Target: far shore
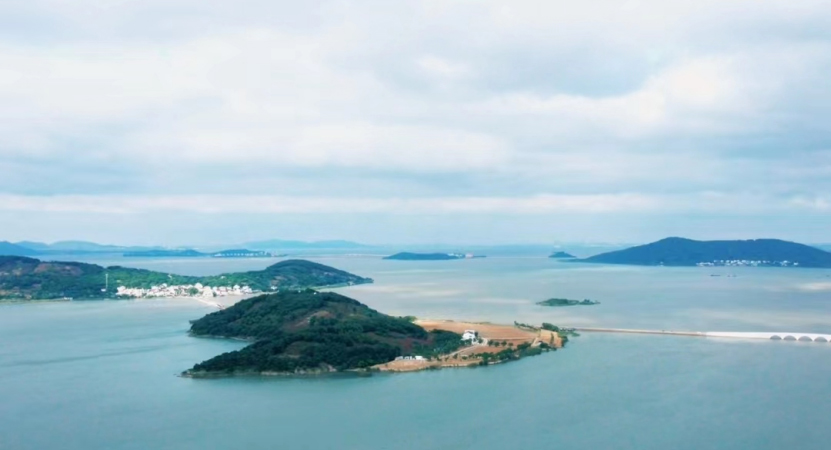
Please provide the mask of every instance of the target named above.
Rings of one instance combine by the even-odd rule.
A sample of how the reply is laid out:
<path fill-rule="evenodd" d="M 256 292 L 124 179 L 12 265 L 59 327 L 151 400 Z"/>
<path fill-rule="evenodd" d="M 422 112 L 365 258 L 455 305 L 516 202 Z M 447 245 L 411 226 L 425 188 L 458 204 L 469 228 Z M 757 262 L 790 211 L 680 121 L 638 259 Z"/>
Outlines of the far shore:
<path fill-rule="evenodd" d="M 70 299 L 45 299 L 41 300 L 33 299 L 0 299 L 0 305 L 7 304 L 20 304 L 43 303 L 62 303 L 74 301 Z"/>
<path fill-rule="evenodd" d="M 161 297 L 126 297 L 104 298 L 77 299 L 67 298 L 37 299 L 0 299 L 0 305 L 7 304 L 30 304 L 53 303 L 68 303 L 72 302 L 85 303 L 120 301 L 135 301 L 139 302 L 153 300 L 198 302 L 211 307 L 222 309 L 233 305 L 239 302 L 256 296 L 261 294 L 256 294 L 219 297 L 210 297 L 212 298 L 189 296 Z"/>

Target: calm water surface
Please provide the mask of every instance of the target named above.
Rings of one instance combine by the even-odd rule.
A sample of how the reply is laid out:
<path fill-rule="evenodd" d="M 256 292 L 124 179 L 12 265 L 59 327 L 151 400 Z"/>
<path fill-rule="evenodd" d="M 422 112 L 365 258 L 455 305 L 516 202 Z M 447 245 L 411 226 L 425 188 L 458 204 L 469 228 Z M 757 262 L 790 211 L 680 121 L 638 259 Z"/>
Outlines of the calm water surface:
<path fill-rule="evenodd" d="M 195 301 L 154 300 L 1 305 L 0 313 L 0 449 L 190 449 L 223 448 L 374 449 L 567 447 L 573 449 L 694 449 L 827 449 L 831 438 L 831 418 L 826 409 L 831 394 L 831 344 L 710 340 L 659 336 L 585 335 L 572 341 L 565 350 L 501 366 L 361 378 L 188 380 L 175 375 L 199 361 L 242 346 L 236 342 L 187 337 L 188 322 L 212 310 Z M 323 257 L 315 260 L 376 279 L 375 284 L 340 290 L 384 312 L 441 318 L 671 329 L 740 331 L 771 330 L 831 332 L 831 271 L 755 269 L 686 269 L 585 266 L 560 263 L 542 258 L 491 258 L 469 261 L 427 262 L 382 261 L 374 258 Z M 262 268 L 272 260 L 119 260 L 101 261 L 190 274 L 203 274 Z M 602 301 L 599 306 L 546 309 L 533 303 L 553 296 Z"/>

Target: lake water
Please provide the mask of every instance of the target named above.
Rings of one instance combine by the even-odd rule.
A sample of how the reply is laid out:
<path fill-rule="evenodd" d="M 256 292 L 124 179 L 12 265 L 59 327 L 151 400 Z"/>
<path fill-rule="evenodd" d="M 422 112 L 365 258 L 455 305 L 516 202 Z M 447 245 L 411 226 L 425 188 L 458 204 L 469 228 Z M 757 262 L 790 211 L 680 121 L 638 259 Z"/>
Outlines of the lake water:
<path fill-rule="evenodd" d="M 241 347 L 242 343 L 187 337 L 188 322 L 213 310 L 194 300 L 127 301 L 0 305 L 0 449 L 345 449 L 500 449 L 525 447 L 644 449 L 827 449 L 831 440 L 831 413 L 826 409 L 831 393 L 831 344 L 794 342 L 742 341 L 660 336 L 586 334 L 572 340 L 564 350 L 500 366 L 357 378 L 277 379 L 239 378 L 196 381 L 175 376 L 198 361 Z M 354 257 L 319 257 L 314 260 L 376 279 L 377 283 L 338 290 L 389 314 L 455 319 L 710 331 L 831 331 L 831 270 L 646 268 L 574 265 L 541 258 L 490 258 L 466 261 L 406 262 Z M 262 268 L 273 260 L 96 260 L 187 274 L 204 274 Z M 533 303 L 551 297 L 601 300 L 598 306 L 546 308 Z"/>

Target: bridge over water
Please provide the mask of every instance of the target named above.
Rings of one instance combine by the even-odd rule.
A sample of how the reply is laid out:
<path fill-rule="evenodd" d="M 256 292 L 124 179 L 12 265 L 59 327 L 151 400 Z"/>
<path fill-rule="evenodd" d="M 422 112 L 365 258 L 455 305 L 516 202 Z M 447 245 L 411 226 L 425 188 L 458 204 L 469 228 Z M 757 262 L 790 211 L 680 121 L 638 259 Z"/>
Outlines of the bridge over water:
<path fill-rule="evenodd" d="M 706 332 L 684 331 L 658 330 L 628 329 L 606 328 L 575 328 L 576 331 L 585 332 L 599 332 L 622 333 L 645 334 L 675 335 L 686 336 L 712 338 L 755 339 L 795 341 L 828 343 L 831 342 L 831 334 L 823 334 L 792 332 Z"/>

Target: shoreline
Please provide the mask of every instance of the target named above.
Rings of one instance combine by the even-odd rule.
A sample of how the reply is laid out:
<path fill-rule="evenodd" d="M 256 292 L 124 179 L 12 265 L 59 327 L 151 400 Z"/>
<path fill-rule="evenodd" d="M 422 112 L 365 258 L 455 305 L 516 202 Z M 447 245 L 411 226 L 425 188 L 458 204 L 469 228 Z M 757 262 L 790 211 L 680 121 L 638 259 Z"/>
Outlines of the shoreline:
<path fill-rule="evenodd" d="M 378 371 L 395 373 L 450 368 L 486 366 L 500 364 L 528 356 L 534 356 L 545 351 L 555 351 L 564 347 L 564 342 L 557 332 L 540 329 L 533 331 L 512 325 L 506 325 L 481 322 L 469 322 L 441 319 L 418 319 L 413 322 L 428 331 L 437 330 L 451 331 L 461 334 L 466 330 L 476 330 L 484 342 L 468 346 L 434 360 L 397 360 L 373 366 L 370 368 Z M 495 356 L 506 351 L 514 352 L 511 358 L 490 360 L 490 355 Z M 526 344 L 531 354 L 525 355 L 521 349 Z M 503 344 L 499 346 L 488 345 L 492 342 Z"/>
<path fill-rule="evenodd" d="M 202 379 L 237 377 L 262 377 L 289 378 L 294 377 L 369 376 L 376 374 L 390 374 L 449 368 L 466 368 L 495 365 L 518 360 L 563 348 L 565 341 L 558 333 L 549 330 L 521 328 L 515 325 L 507 325 L 484 322 L 467 322 L 451 320 L 421 319 L 413 322 L 428 331 L 441 330 L 463 333 L 467 329 L 473 329 L 480 333 L 483 342 L 463 347 L 453 352 L 431 359 L 399 359 L 361 369 L 333 370 L 308 370 L 296 373 L 289 372 L 253 371 L 231 372 L 191 372 L 187 370 L 178 375 L 183 378 Z M 250 343 L 256 340 L 215 336 L 199 336 L 190 334 L 194 338 L 227 339 Z M 497 346 L 488 344 L 491 342 L 506 344 Z M 500 354 L 505 355 L 506 351 L 510 356 L 499 358 Z"/>

